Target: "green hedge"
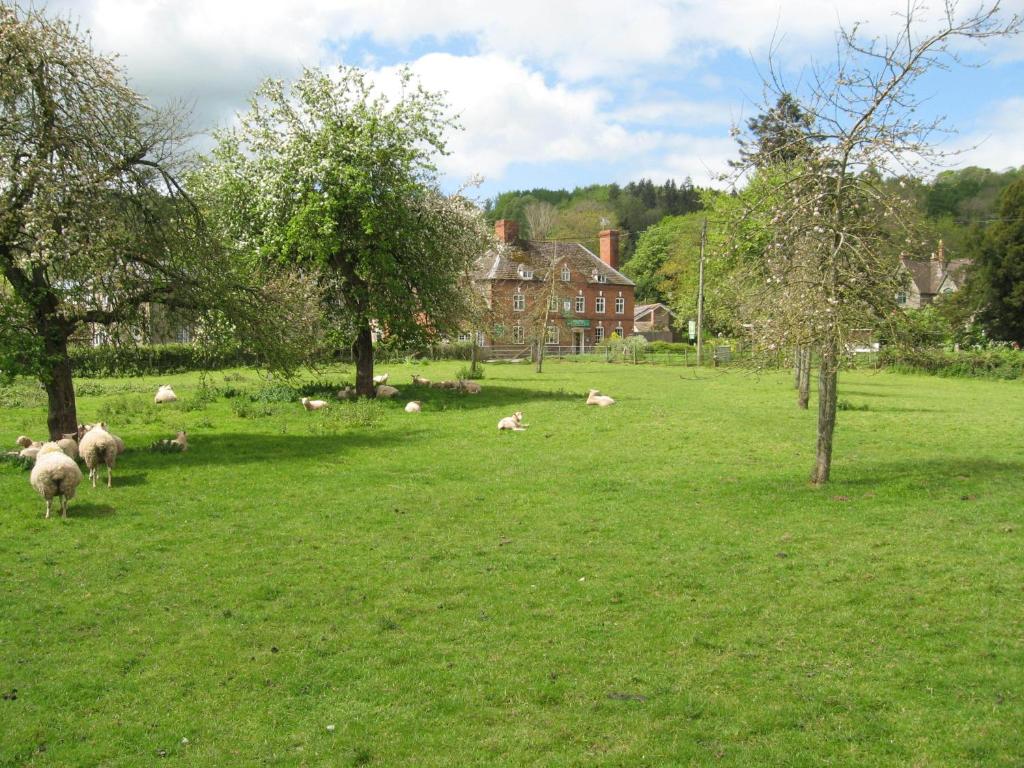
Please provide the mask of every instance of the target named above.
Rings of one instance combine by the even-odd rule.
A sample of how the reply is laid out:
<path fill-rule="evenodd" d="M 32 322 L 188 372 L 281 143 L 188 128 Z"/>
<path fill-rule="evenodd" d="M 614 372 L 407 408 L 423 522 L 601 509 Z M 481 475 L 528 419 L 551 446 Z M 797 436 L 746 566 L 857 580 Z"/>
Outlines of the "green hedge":
<path fill-rule="evenodd" d="M 253 365 L 256 361 L 254 357 L 237 349 L 225 348 L 204 348 L 186 344 L 164 344 L 140 346 L 75 346 L 69 349 L 73 374 L 78 377 L 138 376 Z"/>
<path fill-rule="evenodd" d="M 1024 376 L 1024 352 L 1010 349 L 997 349 L 950 352 L 941 350 L 919 349 L 883 348 L 878 355 L 878 364 L 901 372 L 920 373 L 951 377 L 1017 379 Z"/>
<path fill-rule="evenodd" d="M 648 352 L 674 352 L 678 353 L 689 352 L 693 350 L 694 346 L 686 342 L 669 342 L 660 340 L 650 341 L 647 347 Z"/>

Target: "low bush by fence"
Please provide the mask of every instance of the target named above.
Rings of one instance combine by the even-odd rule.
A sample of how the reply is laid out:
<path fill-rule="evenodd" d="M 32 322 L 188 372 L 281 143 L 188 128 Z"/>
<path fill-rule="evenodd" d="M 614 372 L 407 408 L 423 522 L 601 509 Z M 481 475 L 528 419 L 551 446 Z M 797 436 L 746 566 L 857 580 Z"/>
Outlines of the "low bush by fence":
<path fill-rule="evenodd" d="M 200 347 L 188 344 L 162 344 L 160 345 L 122 346 L 105 345 L 97 346 L 74 346 L 69 349 L 73 373 L 77 377 L 136 376 L 183 372 L 193 370 L 214 370 L 223 368 L 254 365 L 256 361 L 254 357 L 237 349 Z"/>
<path fill-rule="evenodd" d="M 950 377 L 1017 379 L 1024 376 L 1024 352 L 1010 349 L 966 350 L 952 352 L 943 350 L 883 348 L 877 355 L 877 364 L 900 372 L 911 373 L 922 373 Z"/>

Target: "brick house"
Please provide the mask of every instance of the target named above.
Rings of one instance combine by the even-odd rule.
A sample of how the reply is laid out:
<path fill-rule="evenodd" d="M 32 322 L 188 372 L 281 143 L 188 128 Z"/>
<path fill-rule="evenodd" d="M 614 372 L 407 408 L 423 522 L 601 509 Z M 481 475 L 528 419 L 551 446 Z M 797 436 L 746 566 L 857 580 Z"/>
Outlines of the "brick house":
<path fill-rule="evenodd" d="M 675 314 L 663 303 L 637 305 L 634 312 L 634 332 L 645 337 L 649 341 L 657 340 L 670 342 L 677 341 L 677 333 L 673 325 Z"/>
<path fill-rule="evenodd" d="M 494 323 L 484 335 L 484 345 L 509 345 L 526 347 L 539 332 L 548 346 L 569 347 L 574 353 L 587 350 L 616 332 L 621 338 L 633 333 L 635 283 L 618 271 L 618 230 L 605 230 L 599 233 L 600 257 L 579 243 L 519 240 L 517 222 L 499 219 L 494 227 L 499 246 L 477 259 L 473 274 L 474 283 L 484 296 Z"/>

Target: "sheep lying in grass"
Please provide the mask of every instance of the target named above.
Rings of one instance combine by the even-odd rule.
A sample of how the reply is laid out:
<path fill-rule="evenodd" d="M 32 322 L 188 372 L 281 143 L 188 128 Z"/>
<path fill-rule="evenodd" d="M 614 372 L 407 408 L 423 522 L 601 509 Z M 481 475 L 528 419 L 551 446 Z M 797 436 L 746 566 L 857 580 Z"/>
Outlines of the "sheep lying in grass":
<path fill-rule="evenodd" d="M 404 408 L 405 412 L 410 413 L 417 413 L 421 412 L 421 401 L 411 401 Z"/>
<path fill-rule="evenodd" d="M 188 450 L 188 440 L 186 431 L 179 431 L 174 439 L 165 439 L 157 441 L 151 445 L 151 450 L 159 452 L 184 452 Z"/>
<path fill-rule="evenodd" d="M 389 373 L 385 373 L 373 377 L 372 381 L 374 385 L 381 385 L 386 384 L 389 378 Z"/>
<path fill-rule="evenodd" d="M 60 497 L 62 517 L 66 518 L 68 501 L 74 498 L 77 487 L 83 478 L 82 473 L 75 461 L 65 455 L 57 443 L 49 442 L 41 447 L 34 467 L 31 472 L 30 481 L 33 488 L 44 498 L 46 505 L 46 518 L 50 518 L 52 498 Z"/>
<path fill-rule="evenodd" d="M 392 386 L 384 384 L 381 384 L 376 387 L 375 392 L 377 398 L 391 398 L 401 393 L 398 389 Z"/>
<path fill-rule="evenodd" d="M 40 450 L 41 450 L 41 446 L 39 447 L 32 445 L 21 450 L 18 455 L 23 458 L 29 459 L 34 461 L 37 457 Z"/>
<path fill-rule="evenodd" d="M 336 396 L 338 400 L 347 400 L 356 398 L 357 394 L 354 388 L 350 386 L 347 386 L 337 391 Z"/>
<path fill-rule="evenodd" d="M 459 389 L 459 381 L 443 380 L 445 381 L 438 381 L 431 384 L 431 388 L 446 389 Z"/>
<path fill-rule="evenodd" d="M 39 441 L 34 441 L 27 436 L 21 435 L 15 441 L 17 445 L 24 449 L 33 447 L 38 449 L 42 447 L 43 443 Z"/>
<path fill-rule="evenodd" d="M 458 389 L 463 392 L 469 394 L 479 394 L 481 391 L 481 385 L 475 381 L 461 380 L 458 383 Z"/>
<path fill-rule="evenodd" d="M 328 403 L 322 400 L 311 400 L 307 397 L 303 397 L 300 401 L 306 411 L 314 411 L 323 409 L 327 407 Z"/>
<path fill-rule="evenodd" d="M 587 405 L 596 405 L 600 407 L 608 407 L 616 402 L 613 398 L 600 394 L 599 390 L 591 389 L 586 402 Z"/>
<path fill-rule="evenodd" d="M 414 385 L 430 387 L 431 385 L 431 381 L 417 374 L 412 374 L 412 382 Z"/>
<path fill-rule="evenodd" d="M 498 430 L 524 431 L 529 425 L 522 424 L 523 413 L 518 411 L 511 416 L 501 419 L 498 423 Z"/>
<path fill-rule="evenodd" d="M 175 402 L 177 399 L 176 395 L 170 385 L 160 385 L 154 399 L 155 404 L 159 404 L 171 402 Z"/>
<path fill-rule="evenodd" d="M 112 470 L 116 463 L 116 457 L 120 453 L 117 439 L 106 430 L 106 424 L 102 422 L 88 429 L 80 440 L 79 447 L 79 452 L 89 470 L 89 476 L 94 488 L 96 487 L 96 478 L 99 466 L 103 464 L 107 466 L 108 482 L 108 488 L 112 487 Z"/>

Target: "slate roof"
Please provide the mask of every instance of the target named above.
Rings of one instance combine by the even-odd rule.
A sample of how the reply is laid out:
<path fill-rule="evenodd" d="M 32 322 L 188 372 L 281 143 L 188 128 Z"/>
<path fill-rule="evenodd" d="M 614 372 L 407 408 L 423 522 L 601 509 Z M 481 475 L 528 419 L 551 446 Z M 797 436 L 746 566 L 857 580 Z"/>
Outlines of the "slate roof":
<path fill-rule="evenodd" d="M 580 243 L 537 241 L 519 241 L 513 246 L 507 246 L 498 251 L 490 250 L 477 260 L 472 277 L 477 280 L 522 280 L 520 268 L 525 267 L 533 271 L 536 280 L 544 280 L 552 266 L 560 269 L 562 263 L 566 262 L 573 273 L 573 280 L 577 280 L 582 276 L 589 282 L 598 283 L 597 275 L 604 275 L 606 284 L 633 286 L 634 282 L 618 271 L 608 266 L 596 255 Z"/>
<path fill-rule="evenodd" d="M 908 270 L 920 295 L 937 295 L 948 278 L 954 283 L 956 288 L 963 285 L 965 268 L 972 262 L 968 259 L 955 259 L 944 261 L 934 259 L 926 260 L 913 260 L 903 258 L 902 262 L 904 267 Z"/>
<path fill-rule="evenodd" d="M 638 318 L 650 311 L 659 307 L 664 308 L 672 316 L 676 315 L 671 309 L 662 303 L 654 303 L 652 304 L 640 304 L 635 306 L 634 313 L 634 319 Z"/>

